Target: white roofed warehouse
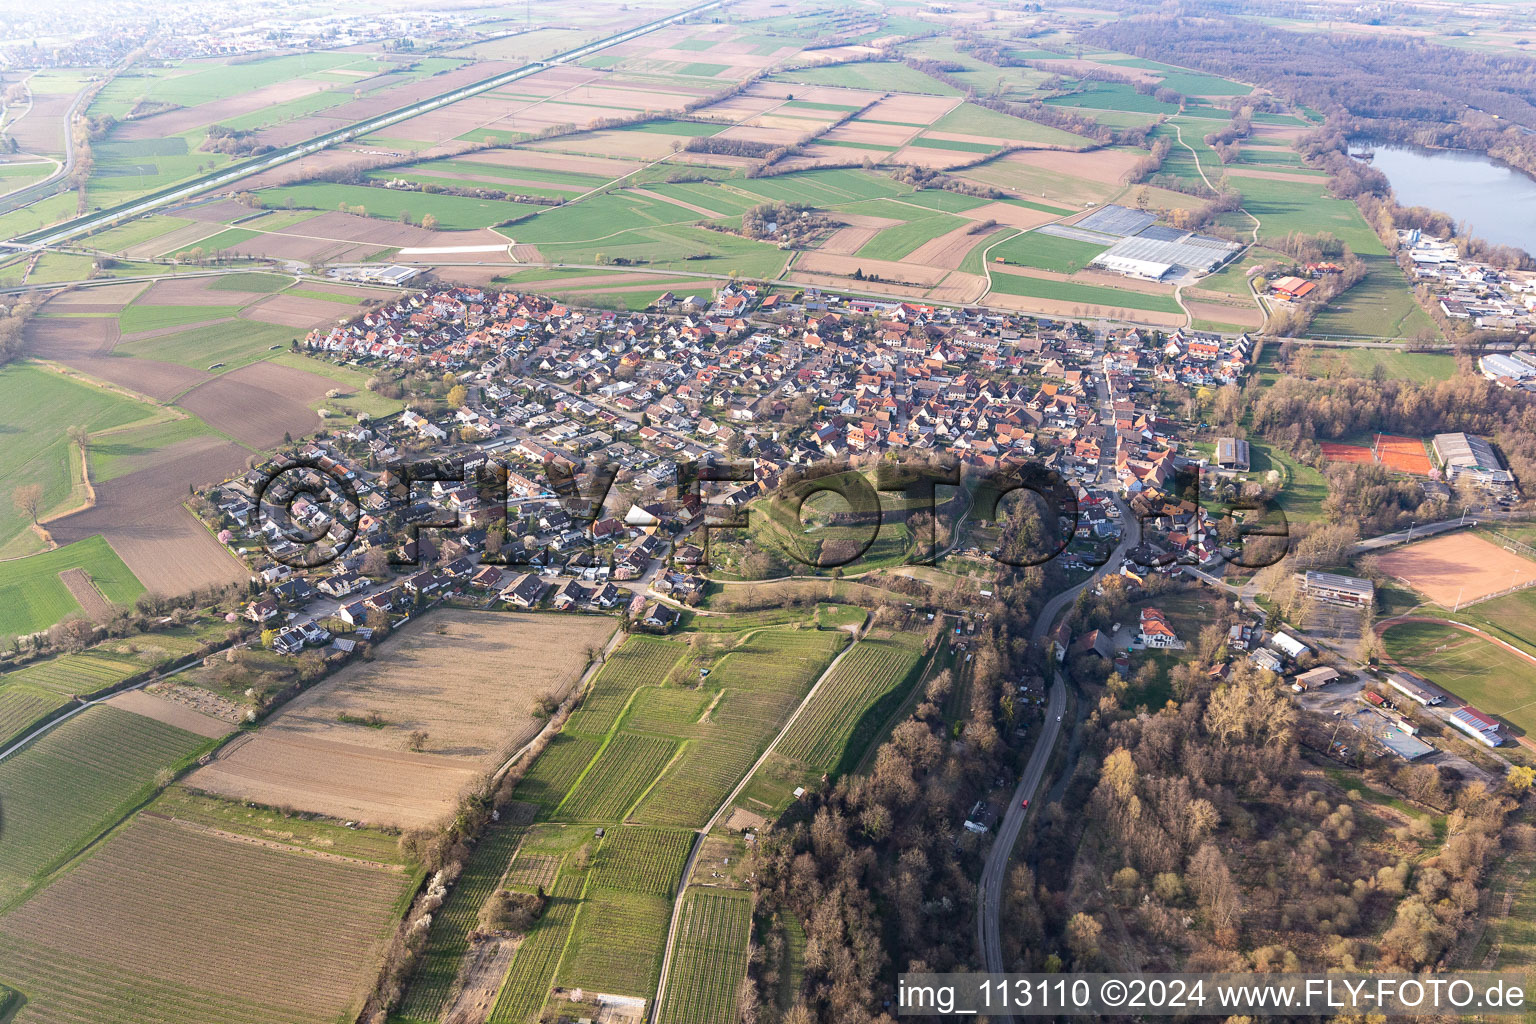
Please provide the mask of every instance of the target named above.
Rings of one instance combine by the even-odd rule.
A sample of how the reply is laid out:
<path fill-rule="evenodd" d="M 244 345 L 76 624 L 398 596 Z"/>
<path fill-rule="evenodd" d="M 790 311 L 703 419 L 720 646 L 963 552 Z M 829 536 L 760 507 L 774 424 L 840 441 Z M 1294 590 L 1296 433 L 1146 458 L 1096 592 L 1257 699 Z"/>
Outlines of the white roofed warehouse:
<path fill-rule="evenodd" d="M 1432 439 L 1432 448 L 1435 460 L 1439 465 L 1447 481 L 1454 483 L 1465 476 L 1484 486 L 1506 486 L 1514 484 L 1514 477 L 1503 465 L 1502 461 L 1491 443 L 1482 437 L 1461 432 L 1436 434 Z"/>

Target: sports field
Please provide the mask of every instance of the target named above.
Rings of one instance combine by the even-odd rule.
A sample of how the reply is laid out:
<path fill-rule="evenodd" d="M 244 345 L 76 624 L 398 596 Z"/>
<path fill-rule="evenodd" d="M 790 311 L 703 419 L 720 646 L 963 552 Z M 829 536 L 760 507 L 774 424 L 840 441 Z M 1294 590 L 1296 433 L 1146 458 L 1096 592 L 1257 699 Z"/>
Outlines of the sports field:
<path fill-rule="evenodd" d="M 1378 433 L 1373 440 L 1379 461 L 1394 469 L 1418 475 L 1427 475 L 1431 472 L 1432 466 L 1423 441 L 1417 438 Z"/>
<path fill-rule="evenodd" d="M 1536 580 L 1536 563 L 1475 533 L 1461 531 L 1390 549 L 1376 558 L 1379 569 L 1423 594 L 1430 600 L 1447 609 L 1462 607 Z"/>
<path fill-rule="evenodd" d="M 1319 443 L 1324 457 L 1330 461 L 1357 464 L 1373 464 L 1376 460 L 1371 448 L 1359 445 L 1325 441 Z"/>
<path fill-rule="evenodd" d="M 1496 643 L 1447 624 L 1435 622 L 1405 622 L 1388 626 L 1381 634 L 1388 657 L 1405 668 L 1424 676 L 1456 697 L 1486 713 L 1501 717 L 1526 735 L 1536 730 L 1536 658 L 1515 653 Z"/>

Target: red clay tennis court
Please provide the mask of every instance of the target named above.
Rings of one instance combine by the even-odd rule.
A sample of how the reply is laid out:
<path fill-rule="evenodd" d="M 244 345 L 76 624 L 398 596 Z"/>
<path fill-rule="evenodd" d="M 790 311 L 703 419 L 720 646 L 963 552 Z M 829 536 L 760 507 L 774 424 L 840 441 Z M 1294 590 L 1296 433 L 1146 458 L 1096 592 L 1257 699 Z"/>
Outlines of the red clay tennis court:
<path fill-rule="evenodd" d="M 1416 438 L 1386 434 L 1372 435 L 1371 446 L 1333 442 L 1321 442 L 1320 446 L 1325 457 L 1332 462 L 1367 464 L 1378 462 L 1394 470 L 1419 475 L 1429 475 L 1433 469 L 1422 441 Z"/>
<path fill-rule="evenodd" d="M 1339 462 L 1363 464 L 1373 463 L 1375 460 L 1371 449 L 1363 446 L 1333 442 L 1321 442 L 1320 446 L 1326 459 L 1332 462 Z"/>
<path fill-rule="evenodd" d="M 1376 436 L 1376 450 L 1380 461 L 1391 468 L 1418 475 L 1429 475 L 1432 467 L 1423 442 L 1416 438 L 1385 434 L 1381 434 Z"/>

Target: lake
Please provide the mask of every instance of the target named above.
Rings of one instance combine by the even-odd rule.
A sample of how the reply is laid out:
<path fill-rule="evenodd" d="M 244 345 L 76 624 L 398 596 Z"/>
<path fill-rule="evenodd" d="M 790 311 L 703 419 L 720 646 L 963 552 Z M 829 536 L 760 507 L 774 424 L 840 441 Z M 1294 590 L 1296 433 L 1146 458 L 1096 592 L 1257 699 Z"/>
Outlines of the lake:
<path fill-rule="evenodd" d="M 1515 246 L 1536 254 L 1536 180 L 1482 154 L 1463 150 L 1433 150 L 1415 146 L 1362 139 L 1351 141 L 1351 151 L 1370 148 L 1375 154 L 1371 163 L 1389 179 L 1401 206 L 1425 206 L 1451 215 L 1457 222 L 1469 225 L 1474 235 L 1492 243 Z"/>

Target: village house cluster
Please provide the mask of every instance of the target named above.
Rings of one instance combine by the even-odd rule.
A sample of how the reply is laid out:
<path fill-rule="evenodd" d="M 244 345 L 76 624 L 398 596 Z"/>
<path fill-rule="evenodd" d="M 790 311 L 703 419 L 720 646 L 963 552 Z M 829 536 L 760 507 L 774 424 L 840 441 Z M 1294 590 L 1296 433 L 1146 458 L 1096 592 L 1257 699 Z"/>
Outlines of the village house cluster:
<path fill-rule="evenodd" d="M 709 297 L 666 295 L 646 313 L 582 310 L 536 295 L 448 285 L 402 295 L 345 324 L 313 331 L 301 343 L 310 353 L 381 374 L 405 370 L 462 384 L 462 401 L 436 412 L 412 410 L 336 430 L 299 450 L 312 493 L 283 512 L 302 521 L 288 524 L 254 512 L 261 472 L 228 482 L 206 496 L 205 517 L 261 573 L 288 562 L 290 526 L 314 530 L 337 513 L 356 527 L 326 535 L 343 557 L 300 572 L 312 580 L 351 574 L 362 589 L 278 600 L 287 617 L 365 622 L 369 611 L 395 613 L 442 593 L 473 594 L 514 606 L 609 610 L 638 594 L 663 595 L 635 612 L 664 628 L 668 602 L 686 603 L 702 590 L 703 549 L 685 536 L 711 515 L 721 519 L 777 488 L 785 474 L 830 459 L 866 465 L 887 456 L 941 456 L 977 472 L 1003 472 L 1032 463 L 1059 472 L 1077 497 L 1079 517 L 1068 569 L 1086 569 L 1085 551 L 1119 536 L 1120 503 L 1149 519 L 1153 550 L 1205 562 L 1219 552 L 1211 522 L 1178 491 L 1198 461 L 1186 443 L 1191 427 L 1160 411 L 1156 393 L 1166 383 L 1206 388 L 1242 381 L 1250 352 L 1249 339 L 1185 331 L 1103 329 L 989 311 L 834 296 L 811 289 L 792 295 L 731 282 Z M 615 474 L 603 506 L 573 500 L 553 482 L 568 479 L 586 497 L 598 462 Z M 453 462 L 450 480 L 404 480 L 391 466 L 431 457 Z M 685 486 L 710 461 L 735 467 L 724 482 Z M 437 579 L 420 576 L 426 564 L 437 564 Z"/>
<path fill-rule="evenodd" d="M 1444 315 L 1452 320 L 1469 321 L 1478 329 L 1508 331 L 1529 334 L 1536 326 L 1536 278 L 1529 274 L 1513 273 L 1483 263 L 1462 258 L 1455 241 L 1438 239 L 1413 228 L 1398 231 L 1399 246 L 1412 264 L 1412 277 L 1417 282 L 1428 284 L 1438 297 L 1437 301 Z M 1484 373 L 1494 379 L 1501 375 L 1492 374 L 1485 368 Z M 1524 376 L 1536 376 L 1535 368 Z"/>

